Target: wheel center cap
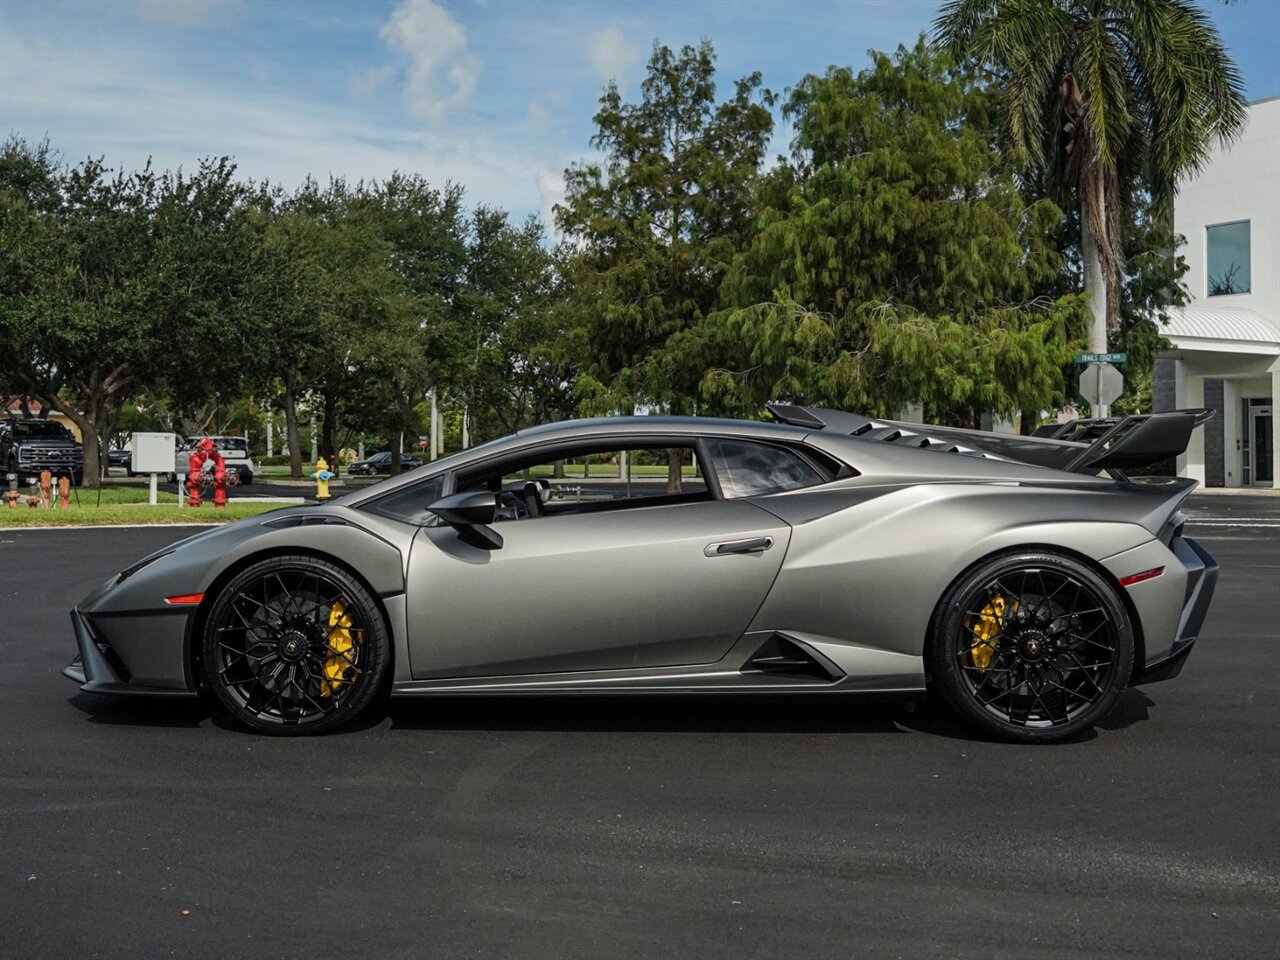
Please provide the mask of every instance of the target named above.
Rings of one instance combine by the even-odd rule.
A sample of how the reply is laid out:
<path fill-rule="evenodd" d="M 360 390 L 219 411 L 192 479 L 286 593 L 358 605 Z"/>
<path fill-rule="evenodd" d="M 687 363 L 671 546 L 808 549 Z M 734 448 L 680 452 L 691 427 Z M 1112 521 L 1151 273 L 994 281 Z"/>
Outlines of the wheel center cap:
<path fill-rule="evenodd" d="M 1047 650 L 1047 638 L 1040 631 L 1030 630 L 1021 634 L 1018 639 L 1019 654 L 1024 661 L 1031 662 L 1037 662 L 1045 657 Z"/>
<path fill-rule="evenodd" d="M 302 633 L 296 630 L 290 630 L 283 634 L 279 642 L 279 652 L 281 657 L 287 661 L 294 662 L 301 660 L 307 649 L 307 637 Z"/>

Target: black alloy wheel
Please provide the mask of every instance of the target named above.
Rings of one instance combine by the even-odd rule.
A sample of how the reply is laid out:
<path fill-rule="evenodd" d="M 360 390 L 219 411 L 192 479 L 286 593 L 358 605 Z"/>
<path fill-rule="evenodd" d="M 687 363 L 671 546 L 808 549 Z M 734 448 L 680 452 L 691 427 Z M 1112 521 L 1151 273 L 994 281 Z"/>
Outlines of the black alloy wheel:
<path fill-rule="evenodd" d="M 390 655 L 386 626 L 373 596 L 341 567 L 311 556 L 288 556 L 261 561 L 239 574 L 217 595 L 206 623 L 203 648 L 205 677 L 220 703 L 239 721 L 256 730 L 276 735 L 296 735 L 323 732 L 352 720 L 373 700 L 389 671 Z"/>
<path fill-rule="evenodd" d="M 973 725 L 1002 738 L 1023 742 L 1046 742 L 1064 739 L 1091 728 L 1113 708 L 1126 687 L 1133 670 L 1134 638 L 1127 611 L 1115 588 L 1094 570 L 1071 557 L 1050 553 L 1028 553 L 994 558 L 970 570 L 952 587 L 937 611 L 927 655 L 931 676 L 948 704 Z"/>

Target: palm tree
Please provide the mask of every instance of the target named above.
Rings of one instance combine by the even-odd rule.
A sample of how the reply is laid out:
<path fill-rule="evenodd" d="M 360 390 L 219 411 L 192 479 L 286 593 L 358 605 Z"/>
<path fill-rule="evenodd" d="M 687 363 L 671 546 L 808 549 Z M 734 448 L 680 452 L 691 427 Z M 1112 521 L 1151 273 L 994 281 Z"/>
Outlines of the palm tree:
<path fill-rule="evenodd" d="M 1080 206 L 1085 284 L 1096 317 L 1089 342 L 1093 351 L 1105 352 L 1108 332 L 1118 330 L 1123 276 L 1121 213 L 1134 182 L 1149 190 L 1157 205 L 1167 210 L 1180 178 L 1201 169 L 1215 140 L 1226 145 L 1237 137 L 1247 121 L 1242 79 L 1208 16 L 1190 0 L 948 0 L 934 25 L 935 39 L 960 60 L 973 60 L 996 71 L 1002 82 L 1010 139 L 1029 165 L 1046 173 L 1050 182 L 1073 194 Z"/>

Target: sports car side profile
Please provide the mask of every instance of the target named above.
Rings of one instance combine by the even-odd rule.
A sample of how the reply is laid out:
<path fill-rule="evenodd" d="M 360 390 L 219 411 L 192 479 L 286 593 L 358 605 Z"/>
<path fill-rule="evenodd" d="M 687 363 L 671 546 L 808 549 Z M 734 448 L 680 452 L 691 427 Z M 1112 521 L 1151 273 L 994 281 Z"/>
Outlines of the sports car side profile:
<path fill-rule="evenodd" d="M 580 693 L 789 693 L 936 696 L 988 735 L 1043 742 L 1076 735 L 1107 715 L 1127 686 L 1175 677 L 1197 638 L 1213 591 L 1218 565 L 1183 531 L 1178 506 L 1195 485 L 1185 479 L 1130 479 L 1123 472 L 1180 453 L 1207 411 L 1187 411 L 1072 423 L 1047 436 L 1023 437 L 883 421 L 826 409 L 773 405 L 774 423 L 691 418 L 612 418 L 551 424 L 476 447 L 322 504 L 291 507 L 199 534 L 139 561 L 90 594 L 70 615 L 80 653 L 64 672 L 89 692 L 209 695 L 247 727 L 274 734 L 301 734 L 332 729 L 359 715 L 376 696 Z"/>

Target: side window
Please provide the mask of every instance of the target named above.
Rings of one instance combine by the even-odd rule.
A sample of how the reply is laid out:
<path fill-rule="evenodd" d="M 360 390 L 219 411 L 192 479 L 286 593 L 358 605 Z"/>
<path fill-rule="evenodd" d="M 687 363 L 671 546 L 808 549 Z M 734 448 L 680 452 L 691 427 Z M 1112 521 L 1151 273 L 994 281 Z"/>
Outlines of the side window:
<path fill-rule="evenodd" d="M 433 516 L 425 511 L 427 507 L 443 496 L 445 474 L 441 474 L 429 480 L 413 484 L 370 503 L 366 509 L 395 519 L 422 524 Z"/>
<path fill-rule="evenodd" d="M 1207 265 L 1207 295 L 1211 297 L 1251 292 L 1250 221 L 1242 221 L 1206 227 Z"/>
<path fill-rule="evenodd" d="M 707 500 L 713 498 L 692 447 L 632 448 L 613 446 L 582 449 L 567 453 L 560 459 L 547 459 L 547 453 L 534 460 L 509 460 L 482 471 L 460 475 L 457 489 L 489 488 L 499 497 L 499 521 L 598 512 Z"/>
<path fill-rule="evenodd" d="M 730 499 L 765 495 L 817 485 L 825 482 L 829 479 L 797 453 L 782 447 L 749 441 L 724 439 L 710 441 L 712 463 L 724 497 Z"/>

